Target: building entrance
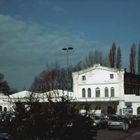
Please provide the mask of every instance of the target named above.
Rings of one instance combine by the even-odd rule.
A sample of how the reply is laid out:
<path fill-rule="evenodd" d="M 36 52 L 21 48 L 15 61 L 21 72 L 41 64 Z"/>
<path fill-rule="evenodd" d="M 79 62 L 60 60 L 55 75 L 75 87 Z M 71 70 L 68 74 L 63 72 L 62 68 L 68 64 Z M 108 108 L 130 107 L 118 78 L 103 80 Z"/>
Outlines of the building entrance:
<path fill-rule="evenodd" d="M 78 110 L 82 109 L 89 110 L 96 110 L 94 111 L 98 110 L 101 110 L 101 113 L 104 114 L 111 114 L 109 115 L 114 114 L 116 114 L 117 108 L 117 107 L 119 103 L 120 102 L 117 101 L 113 102 L 88 102 L 84 103 L 86 102 L 78 103 L 77 104 L 77 108 Z"/>
<path fill-rule="evenodd" d="M 137 110 L 137 114 L 139 114 L 140 116 L 140 107 L 138 107 Z"/>

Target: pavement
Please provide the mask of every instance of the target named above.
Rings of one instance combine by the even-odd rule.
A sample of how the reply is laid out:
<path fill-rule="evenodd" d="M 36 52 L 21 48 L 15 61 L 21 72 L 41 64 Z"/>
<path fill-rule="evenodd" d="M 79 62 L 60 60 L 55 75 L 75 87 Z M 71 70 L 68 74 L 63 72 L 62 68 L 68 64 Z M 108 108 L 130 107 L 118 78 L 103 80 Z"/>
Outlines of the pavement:
<path fill-rule="evenodd" d="M 129 129 L 129 131 L 127 135 L 118 140 L 127 140 L 128 139 L 129 140 L 129 139 L 132 140 L 133 139 L 134 140 L 138 139 L 136 138 L 138 136 L 139 138 L 140 139 L 139 135 L 140 136 L 140 127 L 134 128 L 133 129 Z M 136 137 L 135 137 L 136 136 Z M 135 138 L 134 137 L 135 137 Z"/>
<path fill-rule="evenodd" d="M 140 127 L 136 127 L 138 128 L 132 128 L 127 131 L 129 132 L 124 132 L 121 130 L 114 130 L 102 129 L 98 130 L 98 133 L 96 138 L 94 139 L 97 140 L 123 140 L 128 138 L 126 137 L 128 137 L 135 134 L 136 133 L 140 132 Z"/>
<path fill-rule="evenodd" d="M 129 136 L 122 140 L 140 140 L 140 132 L 137 132 L 133 133 L 133 134 Z"/>

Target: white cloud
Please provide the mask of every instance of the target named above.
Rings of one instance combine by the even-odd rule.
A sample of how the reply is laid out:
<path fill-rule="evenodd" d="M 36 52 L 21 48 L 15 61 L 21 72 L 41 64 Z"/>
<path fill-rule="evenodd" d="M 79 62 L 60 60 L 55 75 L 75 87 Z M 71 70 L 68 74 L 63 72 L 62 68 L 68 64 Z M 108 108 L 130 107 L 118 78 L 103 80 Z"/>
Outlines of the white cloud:
<path fill-rule="evenodd" d="M 69 31 L 63 31 L 57 30 L 57 26 L 54 28 L 54 24 L 52 27 L 51 26 L 50 24 L 48 28 L 46 26 L 45 28 L 39 25 L 19 20 L 9 16 L 0 15 L 0 62 L 1 68 L 3 72 L 5 71 L 7 75 L 8 80 L 12 83 L 12 81 L 16 81 L 17 80 L 13 78 L 16 78 L 19 73 L 22 73 L 21 79 L 26 77 L 27 75 L 27 80 L 30 79 L 29 76 L 34 77 L 32 76 L 36 76 L 34 72 L 35 71 L 39 70 L 44 67 L 48 62 L 51 63 L 56 61 L 57 60 L 59 64 L 65 63 L 65 52 L 61 51 L 63 47 L 67 47 L 70 45 L 75 48 L 74 49 L 74 53 L 71 53 L 71 60 L 76 57 L 77 58 L 83 58 L 89 51 L 94 49 L 94 48 L 98 47 L 99 43 L 94 41 L 88 41 L 79 35 L 74 34 Z M 17 69 L 16 74 L 15 71 L 13 73 L 13 66 L 15 70 L 16 69 Z M 25 72 L 24 68 L 26 69 L 26 73 L 24 73 Z M 29 74 L 27 74 L 27 71 L 29 71 Z M 22 71 L 23 68 L 23 74 L 21 71 Z M 25 81 L 22 82 L 25 83 Z"/>

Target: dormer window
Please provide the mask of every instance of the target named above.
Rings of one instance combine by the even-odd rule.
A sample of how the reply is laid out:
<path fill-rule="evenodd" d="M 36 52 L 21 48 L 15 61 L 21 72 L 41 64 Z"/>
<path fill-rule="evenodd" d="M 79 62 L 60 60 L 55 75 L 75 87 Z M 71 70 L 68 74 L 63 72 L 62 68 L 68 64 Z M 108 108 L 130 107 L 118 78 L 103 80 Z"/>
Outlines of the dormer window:
<path fill-rule="evenodd" d="M 82 76 L 82 80 L 86 80 L 86 76 L 84 76 L 86 75 Z"/>
<path fill-rule="evenodd" d="M 110 79 L 114 79 L 114 74 L 110 74 Z"/>

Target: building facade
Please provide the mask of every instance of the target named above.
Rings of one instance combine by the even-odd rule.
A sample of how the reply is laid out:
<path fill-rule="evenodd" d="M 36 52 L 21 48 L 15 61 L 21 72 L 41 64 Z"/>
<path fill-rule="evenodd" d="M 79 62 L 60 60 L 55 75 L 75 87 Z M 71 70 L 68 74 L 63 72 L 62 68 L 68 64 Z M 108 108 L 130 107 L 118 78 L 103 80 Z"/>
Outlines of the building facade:
<path fill-rule="evenodd" d="M 27 102 L 32 101 L 32 102 L 37 101 L 41 103 L 46 102 L 48 102 L 49 97 L 53 102 L 58 102 L 62 100 L 62 96 L 63 97 L 67 98 L 71 100 L 73 97 L 73 92 L 66 91 L 58 89 L 56 90 L 49 91 L 47 92 L 39 93 L 28 91 L 26 90 L 15 93 L 8 96 L 7 96 L 2 93 L 0 95 L 0 112 L 7 111 L 14 111 L 15 109 L 15 103 L 18 102 L 23 102 L 26 107 L 28 106 L 27 103 Z"/>
<path fill-rule="evenodd" d="M 87 106 L 89 111 L 95 113 L 95 111 L 99 113 L 110 114 L 117 114 L 124 115 L 128 114 L 133 115 L 140 115 L 140 75 L 137 75 L 126 72 L 124 69 L 118 69 L 106 67 L 99 64 L 97 64 L 92 67 L 87 69 L 75 72 L 72 73 L 73 81 L 73 92 L 59 90 L 50 91 L 46 93 L 34 93 L 34 97 L 38 99 L 39 99 L 40 102 L 47 102 L 48 96 L 48 95 L 52 97 L 54 101 L 59 101 L 60 100 L 62 96 L 69 97 L 69 99 L 73 102 L 77 104 L 77 109 L 82 110 L 87 109 Z M 9 96 L 5 96 L 1 95 L 0 100 L 0 111 L 9 110 L 11 110 L 15 101 L 19 101 L 25 102 L 32 94 L 32 92 L 26 91 L 22 91 L 17 93 L 16 93 Z"/>
<path fill-rule="evenodd" d="M 85 104 L 89 106 L 90 110 L 101 110 L 102 113 L 109 114 L 123 114 L 121 115 L 128 113 L 135 115 L 139 114 L 140 101 L 140 97 L 136 92 L 139 92 L 138 88 L 140 88 L 140 86 L 137 86 L 137 90 L 134 90 L 135 92 L 126 92 L 131 89 L 133 91 L 132 89 L 135 89 L 136 86 L 131 85 L 130 89 L 128 87 L 128 83 L 126 83 L 127 80 L 129 76 L 129 74 L 126 75 L 126 73 L 123 69 L 119 70 L 119 69 L 105 67 L 100 65 L 101 64 L 97 64 L 92 67 L 87 69 L 75 72 L 74 71 L 72 75 L 73 77 L 73 97 L 77 103 L 81 104 L 81 107 L 79 104 L 79 108 L 83 108 Z"/>
<path fill-rule="evenodd" d="M 7 111 L 9 110 L 9 100 L 8 96 L 7 96 L 2 93 L 0 93 L 0 112 Z"/>

